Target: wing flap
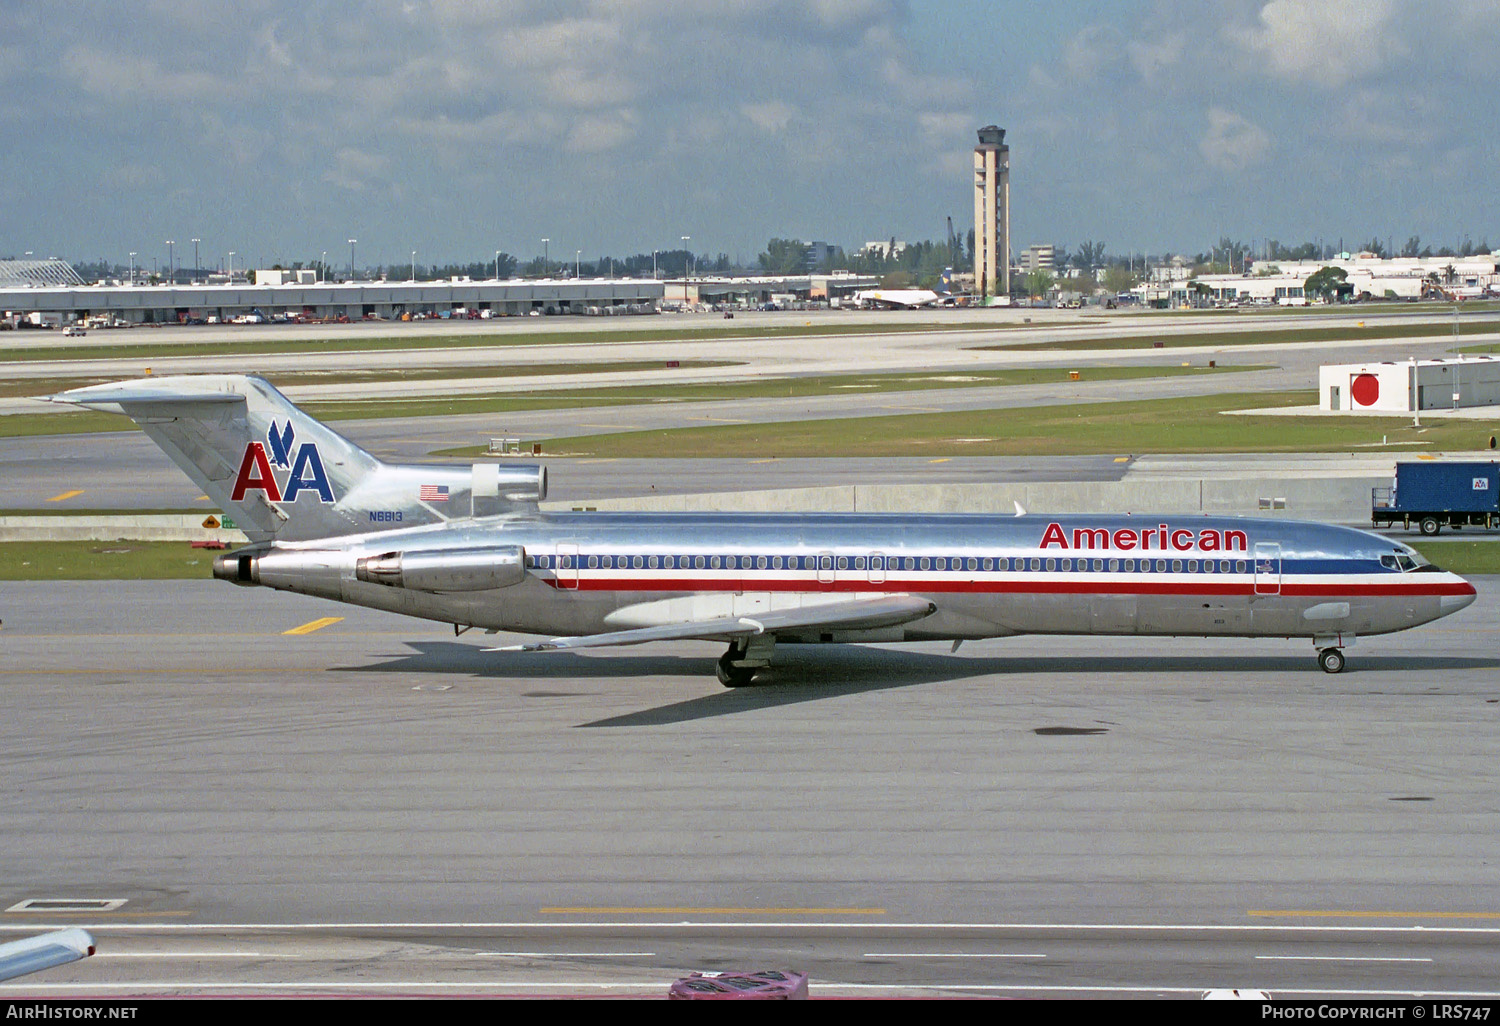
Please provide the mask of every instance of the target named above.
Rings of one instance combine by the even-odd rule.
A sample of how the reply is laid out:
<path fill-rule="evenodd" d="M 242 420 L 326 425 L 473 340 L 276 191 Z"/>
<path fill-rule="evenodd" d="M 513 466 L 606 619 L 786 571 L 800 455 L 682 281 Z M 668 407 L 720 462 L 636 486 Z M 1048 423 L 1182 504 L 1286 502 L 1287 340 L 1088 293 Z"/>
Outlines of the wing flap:
<path fill-rule="evenodd" d="M 724 617 L 575 637 L 558 637 L 535 643 L 493 648 L 486 651 L 553 651 L 638 644 L 666 640 L 726 640 L 786 630 L 826 629 L 853 630 L 894 626 L 930 615 L 937 608 L 930 601 L 910 595 L 890 595 L 769 611 L 752 616 Z"/>

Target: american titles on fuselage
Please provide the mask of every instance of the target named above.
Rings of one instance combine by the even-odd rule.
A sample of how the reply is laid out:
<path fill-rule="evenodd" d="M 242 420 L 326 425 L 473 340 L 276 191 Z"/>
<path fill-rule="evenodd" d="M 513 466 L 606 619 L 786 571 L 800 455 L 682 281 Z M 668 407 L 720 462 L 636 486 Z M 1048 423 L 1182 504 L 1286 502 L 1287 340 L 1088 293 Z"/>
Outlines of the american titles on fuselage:
<path fill-rule="evenodd" d="M 1196 550 L 1205 552 L 1232 551 L 1248 551 L 1247 534 L 1244 530 L 1207 528 L 1196 531 L 1184 528 L 1172 528 L 1166 523 L 1142 529 L 1128 528 L 1109 529 L 1101 527 L 1074 528 L 1070 536 L 1058 522 L 1050 522 L 1044 530 L 1040 545 L 1043 550 L 1055 547 L 1063 550 L 1096 549 L 1186 551 Z"/>

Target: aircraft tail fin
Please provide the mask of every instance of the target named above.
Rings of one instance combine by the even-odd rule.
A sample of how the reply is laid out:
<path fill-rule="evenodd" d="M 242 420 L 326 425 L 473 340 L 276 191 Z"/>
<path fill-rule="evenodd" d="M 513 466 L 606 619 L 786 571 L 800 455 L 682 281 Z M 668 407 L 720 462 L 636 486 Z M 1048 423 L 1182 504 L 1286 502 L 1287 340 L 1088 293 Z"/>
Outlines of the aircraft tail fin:
<path fill-rule="evenodd" d="M 53 401 L 130 416 L 253 541 L 299 541 L 412 527 L 460 518 L 535 511 L 546 490 L 545 468 L 533 465 L 476 464 L 471 467 L 386 464 L 303 411 L 262 378 L 242 375 L 190 375 L 136 380 L 74 389 L 49 398 Z"/>
<path fill-rule="evenodd" d="M 194 375 L 129 381 L 76 389 L 50 397 L 54 401 L 130 416 L 252 540 L 294 540 L 344 534 L 360 529 L 341 501 L 383 466 L 378 459 L 297 408 L 269 383 L 258 377 L 237 375 Z"/>

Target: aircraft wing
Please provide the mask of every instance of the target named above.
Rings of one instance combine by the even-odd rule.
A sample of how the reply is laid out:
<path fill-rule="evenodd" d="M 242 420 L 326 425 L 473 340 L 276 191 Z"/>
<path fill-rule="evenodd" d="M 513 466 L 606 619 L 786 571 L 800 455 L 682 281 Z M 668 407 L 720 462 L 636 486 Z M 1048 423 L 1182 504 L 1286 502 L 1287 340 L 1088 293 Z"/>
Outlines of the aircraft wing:
<path fill-rule="evenodd" d="M 639 644 L 653 641 L 694 639 L 721 640 L 796 629 L 857 630 L 898 625 L 930 615 L 937 608 L 928 600 L 908 595 L 890 595 L 769 611 L 754 616 L 726 617 L 633 629 L 586 636 L 552 638 L 542 642 L 495 648 L 486 651 L 551 651 Z"/>
<path fill-rule="evenodd" d="M 76 961 L 94 953 L 93 937 L 83 929 L 66 929 L 11 942 L 0 944 L 0 981 Z"/>

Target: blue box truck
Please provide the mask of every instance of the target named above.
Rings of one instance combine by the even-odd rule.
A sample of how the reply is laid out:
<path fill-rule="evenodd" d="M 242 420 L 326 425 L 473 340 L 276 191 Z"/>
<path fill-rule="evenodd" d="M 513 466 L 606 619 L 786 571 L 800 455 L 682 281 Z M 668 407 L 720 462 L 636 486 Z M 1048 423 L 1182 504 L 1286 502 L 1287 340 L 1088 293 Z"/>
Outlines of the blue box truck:
<path fill-rule="evenodd" d="M 1372 489 L 1372 525 L 1378 527 L 1399 524 L 1408 529 L 1415 523 L 1424 535 L 1435 535 L 1445 526 L 1456 529 L 1466 526 L 1493 528 L 1500 524 L 1500 462 L 1454 462 L 1424 461 L 1397 464 L 1393 487 Z"/>

